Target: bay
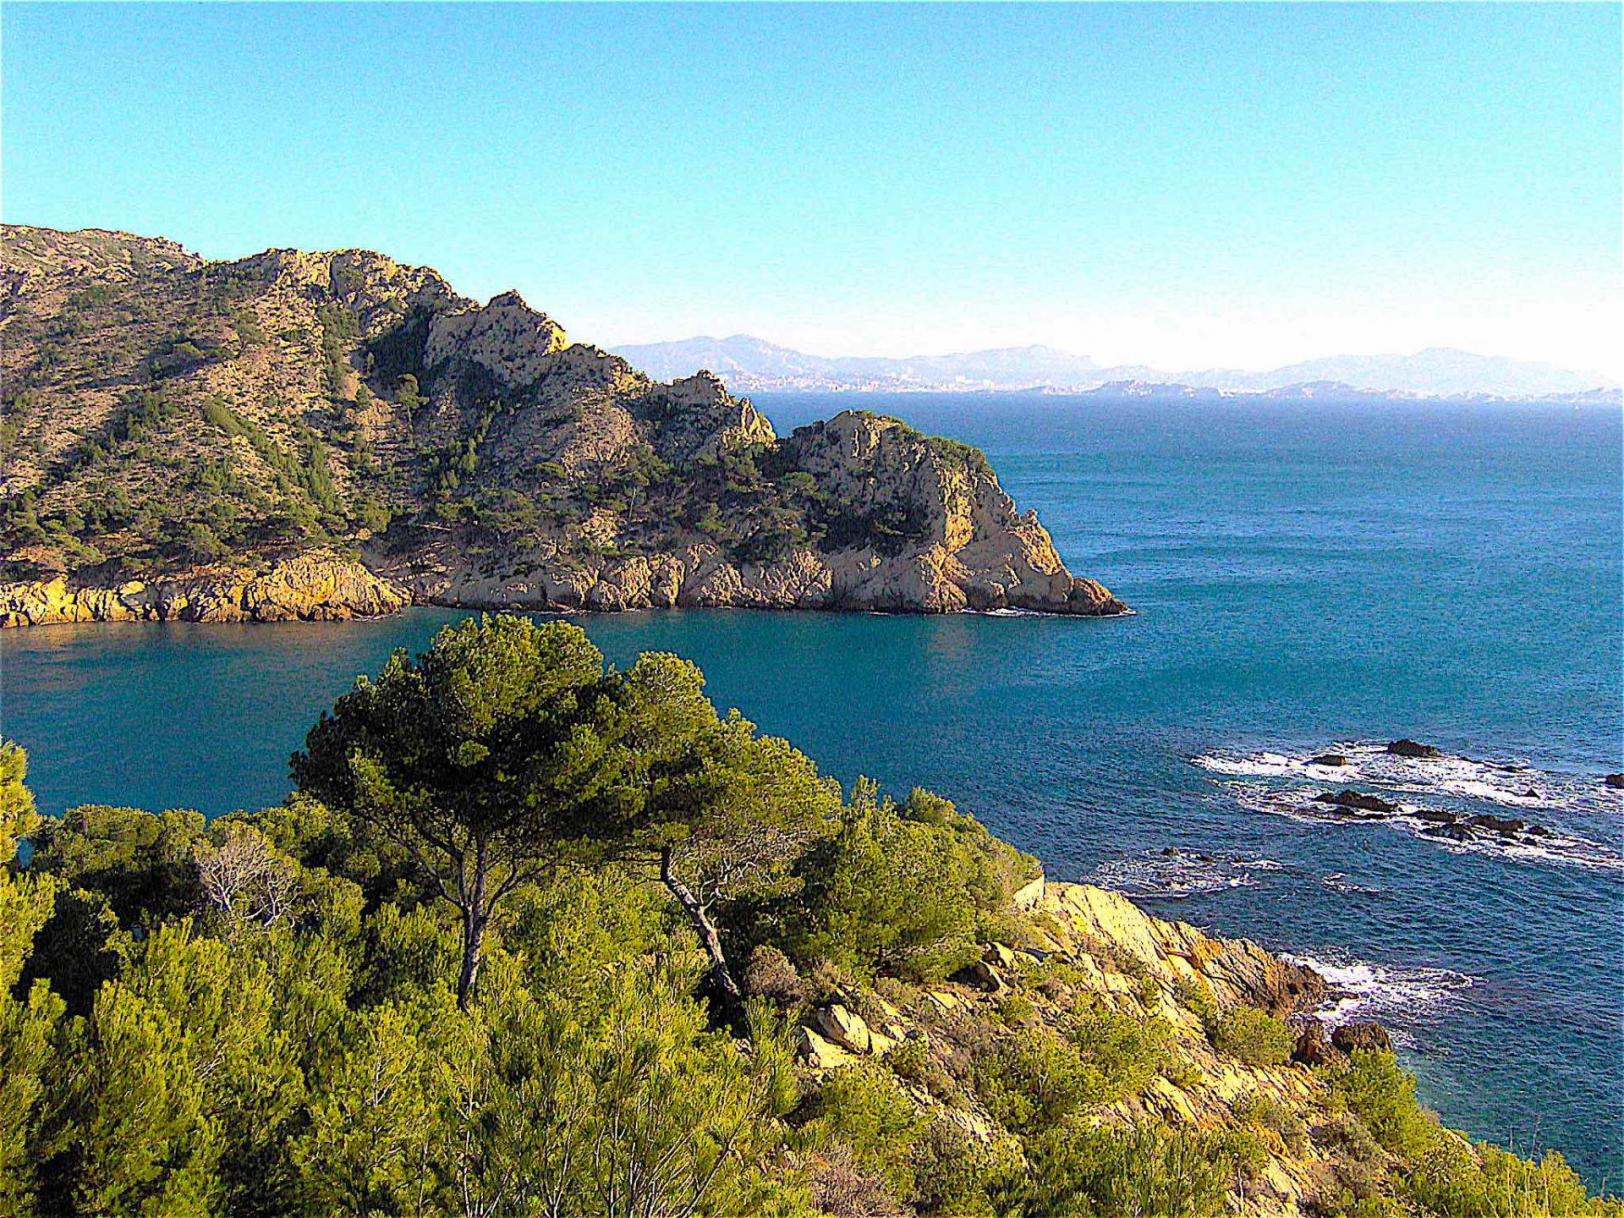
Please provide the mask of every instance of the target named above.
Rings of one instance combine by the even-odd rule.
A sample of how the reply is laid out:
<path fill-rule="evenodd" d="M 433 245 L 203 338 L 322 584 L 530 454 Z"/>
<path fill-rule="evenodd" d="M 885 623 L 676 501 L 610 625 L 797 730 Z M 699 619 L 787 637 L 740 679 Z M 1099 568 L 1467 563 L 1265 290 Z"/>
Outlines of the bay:
<path fill-rule="evenodd" d="M 578 619 L 615 663 L 652 648 L 681 652 L 705 668 L 713 697 L 794 741 L 845 782 L 866 773 L 898 793 L 917 783 L 943 792 L 1046 862 L 1050 875 L 1119 885 L 1153 909 L 1315 960 L 1362 997 L 1351 1010 L 1394 1026 L 1426 1099 L 1452 1123 L 1525 1152 L 1557 1146 L 1599 1187 L 1624 1176 L 1623 811 L 1600 777 L 1621 767 L 1621 415 L 1617 408 L 1510 404 L 1141 401 L 1049 396 L 777 395 L 757 399 L 781 431 L 851 404 L 983 446 L 1019 505 L 1036 507 L 1072 570 L 1101 579 L 1138 612 L 1116 620 L 959 615 L 937 618 L 676 610 Z M 421 609 L 382 621 L 284 626 L 111 625 L 10 631 L 0 640 L 0 727 L 30 750 L 31 782 L 47 812 L 93 801 L 220 812 L 278 801 L 287 790 L 287 759 L 321 709 L 399 646 L 418 649 L 459 612 Z M 1301 810 L 1336 777 L 1302 763 L 1334 744 L 1351 755 L 1355 778 L 1420 807 L 1524 817 L 1574 845 L 1542 850 L 1467 849 L 1392 823 L 1351 823 Z M 1400 735 L 1431 742 L 1458 759 L 1432 766 L 1388 762 L 1379 744 Z"/>

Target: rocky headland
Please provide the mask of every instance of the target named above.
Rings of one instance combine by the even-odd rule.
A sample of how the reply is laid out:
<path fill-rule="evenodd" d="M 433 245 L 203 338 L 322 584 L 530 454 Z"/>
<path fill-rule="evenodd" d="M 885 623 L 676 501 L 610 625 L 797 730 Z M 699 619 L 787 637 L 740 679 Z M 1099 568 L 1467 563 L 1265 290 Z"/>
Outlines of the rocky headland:
<path fill-rule="evenodd" d="M 0 625 L 164 618 L 216 621 L 336 618 L 388 612 L 408 603 L 511 609 L 615 610 L 675 606 L 920 612 L 1015 609 L 1097 617 L 1127 612 L 1104 586 L 1070 574 L 1034 513 L 1018 511 L 980 451 L 866 412 L 848 411 L 780 438 L 763 415 L 707 373 L 659 384 L 597 347 L 571 342 L 557 322 L 508 292 L 482 306 L 456 294 L 438 274 L 359 249 L 325 254 L 274 250 L 233 262 L 206 262 L 172 242 L 94 230 L 70 233 L 6 225 L 0 262 L 0 325 L 4 330 L 6 472 L 0 497 Z"/>

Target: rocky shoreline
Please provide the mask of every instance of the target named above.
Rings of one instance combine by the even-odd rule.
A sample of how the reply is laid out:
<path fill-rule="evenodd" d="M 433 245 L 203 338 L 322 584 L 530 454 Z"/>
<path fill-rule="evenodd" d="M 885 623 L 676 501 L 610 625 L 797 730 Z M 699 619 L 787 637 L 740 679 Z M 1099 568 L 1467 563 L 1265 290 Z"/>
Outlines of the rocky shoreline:
<path fill-rule="evenodd" d="M 715 546 L 696 545 L 674 554 L 612 559 L 584 566 L 560 564 L 511 575 L 483 573 L 455 560 L 367 563 L 324 551 L 277 559 L 261 570 L 237 566 L 201 568 L 177 574 L 110 585 L 78 584 L 64 576 L 0 584 L 0 628 L 96 622 L 164 621 L 223 622 L 331 621 L 388 615 L 412 605 L 497 611 L 612 612 L 657 608 L 734 608 L 934 614 L 1009 610 L 1065 616 L 1112 617 L 1132 612 L 1098 583 L 1060 572 L 971 576 L 952 569 L 950 554 L 889 558 L 864 550 L 828 556 L 805 551 L 781 563 L 735 565 L 721 557 Z"/>
<path fill-rule="evenodd" d="M 1035 969 L 1058 970 L 1068 981 L 1043 992 L 1045 1004 L 1087 1003 L 1092 1009 L 1137 1019 L 1156 1018 L 1194 1068 L 1154 1082 L 1140 1094 L 1113 1105 L 1113 1119 L 1161 1121 L 1181 1128 L 1220 1130 L 1232 1123 L 1237 1106 L 1274 1105 L 1278 1110 L 1320 1115 L 1331 1103 L 1328 1067 L 1341 1067 L 1355 1050 L 1389 1047 L 1389 1033 L 1377 1022 L 1326 1018 L 1342 993 L 1312 967 L 1278 957 L 1250 940 L 1212 936 L 1189 924 L 1151 916 L 1123 894 L 1089 884 L 1047 881 L 1040 876 L 1014 895 L 1034 925 L 1034 941 L 1021 946 L 992 941 L 978 961 L 922 993 L 918 1003 L 905 1007 L 838 991 L 809 1010 L 795 1033 L 797 1058 L 813 1071 L 825 1074 L 879 1060 L 907 1045 L 949 1039 L 951 1031 L 1021 992 L 1022 978 Z M 1310 1212 L 1333 1172 L 1334 1152 L 1310 1138 L 1270 1145 L 1239 1213 L 1296 1216 Z M 1290 1054 L 1277 1065 L 1243 1061 L 1212 1046 L 1209 1027 L 1215 1012 L 1253 1007 L 1287 1023 L 1293 1033 Z M 990 1119 L 978 1106 L 956 1109 L 920 1086 L 908 1091 L 924 1112 L 943 1115 L 983 1144 L 994 1135 Z"/>
<path fill-rule="evenodd" d="M 114 586 L 74 586 L 64 577 L 0 585 L 0 628 L 96 622 L 182 621 L 231 622 L 332 621 L 392 614 L 412 604 L 410 593 L 393 582 L 374 574 L 358 562 L 328 553 L 312 553 L 274 562 L 265 571 L 239 568 L 212 568 L 149 581 L 133 580 Z"/>
<path fill-rule="evenodd" d="M 1431 744 L 1404 738 L 1343 744 L 1330 751 L 1291 756 L 1269 753 L 1250 756 L 1200 755 L 1191 762 L 1217 774 L 1246 809 L 1329 826 L 1384 826 L 1407 832 L 1422 841 L 1457 852 L 1478 852 L 1525 861 L 1618 870 L 1624 863 L 1599 819 L 1611 814 L 1624 779 L 1612 774 L 1548 772 L 1518 760 L 1491 760 L 1454 754 Z"/>

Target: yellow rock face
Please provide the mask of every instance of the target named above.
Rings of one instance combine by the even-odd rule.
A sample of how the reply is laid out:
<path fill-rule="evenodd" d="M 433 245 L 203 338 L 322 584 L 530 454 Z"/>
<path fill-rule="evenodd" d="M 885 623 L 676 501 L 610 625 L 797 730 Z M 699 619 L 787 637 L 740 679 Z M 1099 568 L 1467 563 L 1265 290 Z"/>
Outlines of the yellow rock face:
<path fill-rule="evenodd" d="M 412 601 L 406 589 L 369 571 L 358 562 L 322 551 L 275 562 L 266 572 L 213 570 L 151 582 L 134 581 L 114 587 L 71 587 L 65 578 L 0 585 L 0 627 L 89 622 L 176 620 L 212 622 L 261 622 L 335 620 L 394 613 Z"/>

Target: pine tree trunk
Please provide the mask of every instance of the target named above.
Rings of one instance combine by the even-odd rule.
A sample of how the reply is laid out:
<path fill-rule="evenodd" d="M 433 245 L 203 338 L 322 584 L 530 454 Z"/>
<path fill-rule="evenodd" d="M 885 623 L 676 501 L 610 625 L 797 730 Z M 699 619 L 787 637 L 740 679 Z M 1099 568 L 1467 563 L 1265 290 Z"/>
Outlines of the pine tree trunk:
<path fill-rule="evenodd" d="M 479 969 L 484 927 L 484 918 L 475 918 L 471 913 L 465 913 L 463 935 L 463 958 L 458 980 L 457 1001 L 459 1009 L 466 1010 L 476 982 Z"/>
<path fill-rule="evenodd" d="M 476 853 L 474 884 L 463 912 L 463 934 L 462 938 L 463 958 L 458 980 L 457 1001 L 459 1009 L 466 1010 L 476 983 L 481 959 L 482 941 L 489 915 L 485 907 L 486 875 L 484 848 L 482 843 Z"/>
<path fill-rule="evenodd" d="M 688 917 L 711 959 L 711 977 L 719 993 L 724 1009 L 721 1013 L 729 1022 L 736 1022 L 743 1010 L 743 995 L 728 966 L 719 936 L 704 907 L 689 889 L 672 871 L 672 851 L 667 847 L 661 851 L 661 879 Z"/>

